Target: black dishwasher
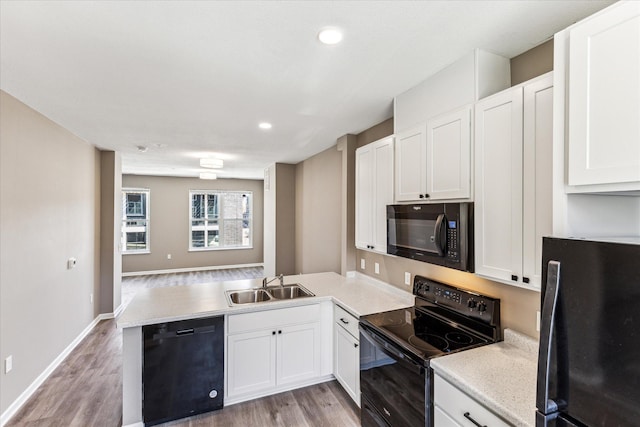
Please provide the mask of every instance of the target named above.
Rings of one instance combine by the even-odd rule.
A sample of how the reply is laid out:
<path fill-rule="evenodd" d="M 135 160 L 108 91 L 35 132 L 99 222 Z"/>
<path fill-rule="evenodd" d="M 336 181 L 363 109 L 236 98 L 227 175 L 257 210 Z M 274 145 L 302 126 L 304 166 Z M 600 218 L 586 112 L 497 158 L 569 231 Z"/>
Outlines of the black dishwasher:
<path fill-rule="evenodd" d="M 143 356 L 143 418 L 145 425 L 153 425 L 180 418 L 218 409 L 223 408 L 224 360 L 224 317 L 211 317 L 143 326 L 144 349 Z"/>

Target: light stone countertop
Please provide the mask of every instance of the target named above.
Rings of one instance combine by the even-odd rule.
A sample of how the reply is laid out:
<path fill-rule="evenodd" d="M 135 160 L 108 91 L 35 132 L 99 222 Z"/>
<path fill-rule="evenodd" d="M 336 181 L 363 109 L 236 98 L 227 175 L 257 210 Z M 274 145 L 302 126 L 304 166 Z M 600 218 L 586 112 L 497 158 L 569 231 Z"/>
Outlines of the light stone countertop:
<path fill-rule="evenodd" d="M 437 358 L 431 361 L 431 366 L 436 373 L 514 426 L 535 427 L 537 364 L 537 355 L 538 344 L 537 340 L 509 329 L 505 329 L 504 341 L 497 343 Z"/>
<path fill-rule="evenodd" d="M 414 305 L 414 296 L 410 293 L 360 274 L 350 279 L 332 272 L 285 276 L 284 284 L 299 283 L 316 295 L 298 299 L 245 304 L 230 306 L 225 296 L 225 291 L 247 289 L 261 286 L 261 279 L 225 281 L 191 285 L 143 289 L 138 292 L 116 321 L 121 328 L 137 327 L 150 324 L 203 317 L 263 310 L 310 304 L 325 300 L 334 301 L 357 317 L 374 313 L 409 307 Z"/>

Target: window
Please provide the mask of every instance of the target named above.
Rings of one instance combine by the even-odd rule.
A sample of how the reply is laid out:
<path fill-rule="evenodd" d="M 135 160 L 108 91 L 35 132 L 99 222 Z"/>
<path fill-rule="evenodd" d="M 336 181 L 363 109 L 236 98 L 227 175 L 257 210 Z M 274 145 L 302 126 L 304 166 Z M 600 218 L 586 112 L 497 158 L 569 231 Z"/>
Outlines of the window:
<path fill-rule="evenodd" d="M 122 196 L 122 221 L 121 244 L 124 253 L 149 253 L 149 190 L 145 189 L 123 189 Z"/>
<path fill-rule="evenodd" d="M 252 248 L 252 192 L 218 191 L 198 191 L 190 191 L 190 250 L 246 248 Z"/>

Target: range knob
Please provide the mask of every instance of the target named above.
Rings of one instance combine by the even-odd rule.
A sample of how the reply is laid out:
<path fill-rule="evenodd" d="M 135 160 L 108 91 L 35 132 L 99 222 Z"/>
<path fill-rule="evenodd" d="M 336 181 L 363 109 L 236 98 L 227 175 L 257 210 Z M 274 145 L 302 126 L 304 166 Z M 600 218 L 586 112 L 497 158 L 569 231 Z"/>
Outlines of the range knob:
<path fill-rule="evenodd" d="M 478 304 L 478 311 L 481 312 L 485 312 L 487 309 L 487 307 L 485 303 L 482 302 Z"/>
<path fill-rule="evenodd" d="M 475 300 L 471 299 L 469 299 L 467 304 L 469 308 L 473 309 L 474 308 L 477 306 L 477 302 Z"/>

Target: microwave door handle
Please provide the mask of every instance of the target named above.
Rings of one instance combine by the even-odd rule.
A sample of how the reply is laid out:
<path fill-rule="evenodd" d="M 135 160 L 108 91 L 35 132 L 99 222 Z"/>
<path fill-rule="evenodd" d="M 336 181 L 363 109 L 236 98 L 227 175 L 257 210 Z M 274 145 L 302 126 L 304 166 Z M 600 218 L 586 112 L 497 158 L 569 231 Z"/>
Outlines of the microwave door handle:
<path fill-rule="evenodd" d="M 439 214 L 437 218 L 436 223 L 434 229 L 434 236 L 436 248 L 439 256 L 444 256 L 446 249 L 446 225 L 445 214 Z"/>
<path fill-rule="evenodd" d="M 560 279 L 560 263 L 557 261 L 549 261 L 548 266 L 546 288 L 542 310 L 542 320 L 540 336 L 539 358 L 538 369 L 538 381 L 536 403 L 538 410 L 546 414 L 558 411 L 558 406 L 556 402 L 549 399 L 549 392 L 551 353 L 551 347 L 556 318 L 556 312 Z"/>

